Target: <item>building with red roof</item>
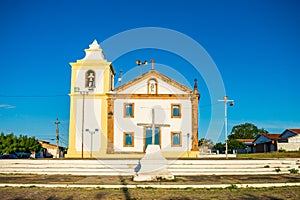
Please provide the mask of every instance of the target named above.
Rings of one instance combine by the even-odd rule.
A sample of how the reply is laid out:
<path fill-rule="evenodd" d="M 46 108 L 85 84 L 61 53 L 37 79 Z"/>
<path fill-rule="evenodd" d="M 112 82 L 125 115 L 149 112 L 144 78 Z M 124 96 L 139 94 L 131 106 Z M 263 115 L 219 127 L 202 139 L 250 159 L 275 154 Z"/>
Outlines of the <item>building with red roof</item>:
<path fill-rule="evenodd" d="M 279 134 L 272 134 L 266 133 L 259 136 L 253 141 L 253 152 L 255 153 L 270 152 L 281 150 L 290 151 L 298 151 L 300 148 L 300 129 L 286 129 L 283 133 Z"/>
<path fill-rule="evenodd" d="M 270 152 L 277 151 L 277 144 L 280 139 L 281 141 L 280 135 L 282 134 L 274 134 L 264 133 L 256 138 L 253 142 L 253 152 L 255 153 Z"/>

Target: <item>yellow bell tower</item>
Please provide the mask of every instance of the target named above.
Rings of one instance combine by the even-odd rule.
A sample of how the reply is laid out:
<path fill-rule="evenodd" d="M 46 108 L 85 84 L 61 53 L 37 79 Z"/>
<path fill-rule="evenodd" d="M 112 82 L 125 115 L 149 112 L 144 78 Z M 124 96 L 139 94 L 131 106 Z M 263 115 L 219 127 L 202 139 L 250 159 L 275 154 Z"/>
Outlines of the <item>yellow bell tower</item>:
<path fill-rule="evenodd" d="M 107 99 L 109 94 L 114 88 L 114 78 L 115 72 L 111 63 L 106 60 L 103 51 L 95 39 L 92 44 L 85 51 L 86 54 L 84 58 L 70 63 L 72 70 L 71 81 L 70 106 L 69 135 L 69 147 L 66 156 L 68 158 L 81 158 L 100 157 L 106 154 L 107 150 L 107 139 L 108 125 L 107 121 L 108 117 L 108 109 Z"/>

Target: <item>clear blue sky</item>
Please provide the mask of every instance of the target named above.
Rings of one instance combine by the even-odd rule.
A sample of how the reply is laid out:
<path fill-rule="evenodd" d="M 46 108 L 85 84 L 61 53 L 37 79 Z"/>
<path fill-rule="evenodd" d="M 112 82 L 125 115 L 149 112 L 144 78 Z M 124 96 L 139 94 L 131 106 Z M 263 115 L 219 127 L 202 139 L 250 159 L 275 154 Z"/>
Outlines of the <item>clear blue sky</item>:
<path fill-rule="evenodd" d="M 50 140 L 55 138 L 55 127 L 54 122 L 57 117 L 61 122 L 60 129 L 63 139 L 67 144 L 69 111 L 70 69 L 69 63 L 81 59 L 84 55 L 84 50 L 95 39 L 101 42 L 114 35 L 127 30 L 143 27 L 159 27 L 171 29 L 183 33 L 201 44 L 213 60 L 218 68 L 223 79 L 228 97 L 236 101 L 235 106 L 228 109 L 229 123 L 229 130 L 234 125 L 247 122 L 252 122 L 260 128 L 264 128 L 272 133 L 280 133 L 287 128 L 300 127 L 300 86 L 299 82 L 300 66 L 300 2 L 296 0 L 268 0 L 207 1 L 195 0 L 185 1 L 181 0 L 147 1 L 122 0 L 98 1 L 61 1 L 56 0 L 36 1 L 30 0 L 26 1 L 4 0 L 0 4 L 0 22 L 1 26 L 0 49 L 1 68 L 0 79 L 0 131 L 35 136 L 40 139 Z M 151 50 L 136 51 L 124 56 L 113 63 L 116 71 L 120 70 L 129 71 L 134 65 L 135 59 L 150 59 L 154 57 L 162 63 L 171 66 L 184 75 L 191 85 L 195 76 L 199 79 L 199 89 L 201 94 L 200 109 L 200 122 L 199 137 L 205 137 L 212 107 L 217 102 L 211 102 L 207 89 L 199 74 L 195 74 L 193 70 L 185 70 L 182 66 L 189 63 L 164 51 Z M 223 110 L 222 104 L 212 108 Z"/>

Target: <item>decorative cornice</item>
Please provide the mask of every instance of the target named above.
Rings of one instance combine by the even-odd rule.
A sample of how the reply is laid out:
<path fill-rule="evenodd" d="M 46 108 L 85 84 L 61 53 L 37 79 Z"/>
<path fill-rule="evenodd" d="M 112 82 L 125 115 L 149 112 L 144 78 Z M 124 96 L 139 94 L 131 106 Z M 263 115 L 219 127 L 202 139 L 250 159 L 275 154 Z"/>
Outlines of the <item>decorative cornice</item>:
<path fill-rule="evenodd" d="M 146 73 L 122 85 L 117 88 L 115 88 L 116 93 L 122 92 L 123 91 L 131 87 L 139 82 L 143 80 L 145 80 L 151 77 L 155 77 L 162 80 L 163 81 L 184 92 L 188 93 L 192 93 L 192 89 L 191 89 L 184 85 L 179 83 L 176 81 L 162 74 L 155 70 L 151 70 Z"/>
<path fill-rule="evenodd" d="M 111 97 L 115 99 L 156 99 L 165 100 L 172 99 L 185 100 L 192 99 L 190 98 L 194 95 L 192 94 L 111 94 Z"/>

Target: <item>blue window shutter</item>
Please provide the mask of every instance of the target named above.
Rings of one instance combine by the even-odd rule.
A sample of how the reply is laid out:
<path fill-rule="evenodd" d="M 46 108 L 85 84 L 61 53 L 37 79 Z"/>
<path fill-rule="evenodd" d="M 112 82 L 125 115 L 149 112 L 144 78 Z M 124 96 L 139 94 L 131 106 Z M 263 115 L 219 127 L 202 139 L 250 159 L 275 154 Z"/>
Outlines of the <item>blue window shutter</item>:
<path fill-rule="evenodd" d="M 125 144 L 128 145 L 132 145 L 132 134 L 125 134 L 125 141 L 126 139 Z"/>
<path fill-rule="evenodd" d="M 172 133 L 173 141 L 173 145 L 180 145 L 180 134 L 178 133 L 174 133 L 173 135 Z"/>

